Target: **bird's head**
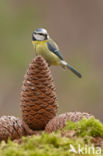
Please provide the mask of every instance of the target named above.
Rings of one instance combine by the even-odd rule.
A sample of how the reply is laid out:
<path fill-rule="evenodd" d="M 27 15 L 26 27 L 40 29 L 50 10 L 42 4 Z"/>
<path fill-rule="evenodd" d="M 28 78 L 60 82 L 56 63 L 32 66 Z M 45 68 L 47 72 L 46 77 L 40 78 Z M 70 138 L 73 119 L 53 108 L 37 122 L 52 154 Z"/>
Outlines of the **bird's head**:
<path fill-rule="evenodd" d="M 46 29 L 42 28 L 39 28 L 35 30 L 32 35 L 32 41 L 41 41 L 49 39 L 49 35 Z"/>

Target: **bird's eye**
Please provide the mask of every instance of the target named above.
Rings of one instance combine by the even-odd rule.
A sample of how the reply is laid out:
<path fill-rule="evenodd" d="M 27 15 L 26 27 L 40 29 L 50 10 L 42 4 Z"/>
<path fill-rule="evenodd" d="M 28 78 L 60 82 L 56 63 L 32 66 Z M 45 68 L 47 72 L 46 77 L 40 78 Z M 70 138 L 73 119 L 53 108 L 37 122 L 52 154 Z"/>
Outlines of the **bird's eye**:
<path fill-rule="evenodd" d="M 44 35 L 41 33 L 39 33 L 39 35 Z"/>

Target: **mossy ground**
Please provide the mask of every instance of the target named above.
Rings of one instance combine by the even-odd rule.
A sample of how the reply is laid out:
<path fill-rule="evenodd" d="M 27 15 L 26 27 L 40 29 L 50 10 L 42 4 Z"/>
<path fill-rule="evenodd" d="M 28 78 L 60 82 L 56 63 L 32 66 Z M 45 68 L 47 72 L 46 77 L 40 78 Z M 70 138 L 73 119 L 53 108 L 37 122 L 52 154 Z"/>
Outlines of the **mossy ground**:
<path fill-rule="evenodd" d="M 103 139 L 103 124 L 99 122 L 99 121 L 93 118 L 89 118 L 91 119 L 82 119 L 81 121 L 73 123 L 73 122 L 68 121 L 66 127 L 62 130 L 57 130 L 59 131 L 54 133 L 48 134 L 44 132 L 43 132 L 41 136 L 40 135 L 24 137 L 19 141 L 17 142 L 8 140 L 8 144 L 3 141 L 0 146 L 0 156 L 72 156 L 77 155 L 79 154 L 74 154 L 69 151 L 70 147 L 70 143 L 72 145 L 77 149 L 79 144 L 82 147 L 86 146 L 87 147 L 92 146 L 92 144 L 95 145 L 95 140 L 94 143 L 90 140 L 96 139 L 97 142 L 98 138 L 99 138 Z M 92 154 L 94 153 L 91 152 L 90 156 L 95 155 L 96 155 L 96 153 Z M 88 155 L 88 153 L 82 154 L 82 153 L 78 155 Z M 102 146 L 102 144 L 98 145 L 101 146 Z"/>

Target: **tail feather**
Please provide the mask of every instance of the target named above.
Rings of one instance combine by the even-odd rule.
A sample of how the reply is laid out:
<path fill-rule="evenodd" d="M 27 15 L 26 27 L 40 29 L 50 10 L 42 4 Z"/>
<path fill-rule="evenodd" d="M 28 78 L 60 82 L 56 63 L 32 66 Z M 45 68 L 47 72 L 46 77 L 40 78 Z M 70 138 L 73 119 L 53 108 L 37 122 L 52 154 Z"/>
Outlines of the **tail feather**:
<path fill-rule="evenodd" d="M 65 66 L 69 69 L 76 75 L 80 78 L 83 76 L 74 68 L 65 61 L 61 61 L 62 66 Z"/>

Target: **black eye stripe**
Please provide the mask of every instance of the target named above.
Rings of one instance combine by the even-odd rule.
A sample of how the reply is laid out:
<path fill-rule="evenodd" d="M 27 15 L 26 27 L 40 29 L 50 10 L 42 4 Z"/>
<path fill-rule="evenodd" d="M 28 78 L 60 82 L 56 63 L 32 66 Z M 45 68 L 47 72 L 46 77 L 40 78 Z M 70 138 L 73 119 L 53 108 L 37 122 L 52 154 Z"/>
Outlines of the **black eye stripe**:
<path fill-rule="evenodd" d="M 46 34 L 38 33 L 34 32 L 34 34 L 43 35 L 41 36 L 46 36 Z"/>
<path fill-rule="evenodd" d="M 39 33 L 39 35 L 43 35 L 45 34 Z"/>
<path fill-rule="evenodd" d="M 40 38 L 42 39 L 40 40 L 47 40 L 49 37 L 47 33 L 42 33 L 36 32 L 34 31 L 32 35 L 32 40 L 39 40 L 41 39 L 37 39 Z M 39 35 L 40 35 L 40 36 L 39 37 Z"/>

